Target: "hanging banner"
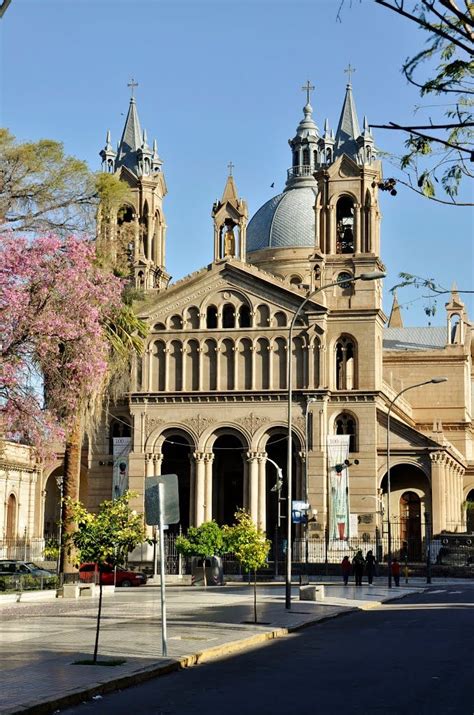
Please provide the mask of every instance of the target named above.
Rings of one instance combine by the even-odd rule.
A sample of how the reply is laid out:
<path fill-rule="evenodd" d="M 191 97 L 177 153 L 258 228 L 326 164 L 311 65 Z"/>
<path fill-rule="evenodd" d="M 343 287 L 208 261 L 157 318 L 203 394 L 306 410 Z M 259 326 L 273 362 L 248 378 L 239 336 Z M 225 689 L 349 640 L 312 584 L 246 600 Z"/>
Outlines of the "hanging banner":
<path fill-rule="evenodd" d="M 113 473 L 112 498 L 115 499 L 123 495 L 128 489 L 128 457 L 130 450 L 131 437 L 119 437 L 117 438 L 113 438 Z"/>
<path fill-rule="evenodd" d="M 329 512 L 329 536 L 330 540 L 346 541 L 350 535 L 349 508 L 348 479 L 348 469 L 344 462 L 348 460 L 350 435 L 335 435 L 327 437 L 329 484 L 328 504 Z"/>

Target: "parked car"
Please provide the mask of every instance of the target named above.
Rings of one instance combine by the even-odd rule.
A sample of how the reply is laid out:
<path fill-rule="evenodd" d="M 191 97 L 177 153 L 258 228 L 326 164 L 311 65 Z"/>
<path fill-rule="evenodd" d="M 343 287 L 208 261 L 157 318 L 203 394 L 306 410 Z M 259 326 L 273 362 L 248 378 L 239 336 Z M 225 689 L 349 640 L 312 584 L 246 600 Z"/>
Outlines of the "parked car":
<path fill-rule="evenodd" d="M 55 576 L 55 573 L 39 566 L 32 562 L 18 560 L 0 559 L 0 575 L 8 576 L 27 575 L 39 578 L 50 578 Z"/>
<path fill-rule="evenodd" d="M 119 567 L 114 568 L 112 565 L 104 565 L 102 568 L 102 575 L 101 577 L 102 585 L 114 585 L 124 587 L 138 586 L 146 583 L 147 579 L 146 575 L 141 572 L 132 571 Z M 82 582 L 89 582 L 99 583 L 99 569 L 98 564 L 92 563 L 85 563 L 80 565 L 79 570 L 79 577 Z"/>

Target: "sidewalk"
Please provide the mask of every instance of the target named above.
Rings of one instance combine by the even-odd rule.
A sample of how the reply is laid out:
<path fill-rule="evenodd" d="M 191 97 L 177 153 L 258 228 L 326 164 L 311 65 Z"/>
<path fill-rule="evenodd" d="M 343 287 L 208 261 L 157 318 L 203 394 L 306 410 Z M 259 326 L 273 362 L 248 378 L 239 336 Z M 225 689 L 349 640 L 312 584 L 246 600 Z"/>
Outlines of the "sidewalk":
<path fill-rule="evenodd" d="M 253 592 L 246 584 L 234 584 L 206 589 L 167 587 L 168 658 L 161 657 L 160 590 L 154 586 L 117 590 L 114 596 L 104 599 L 98 658 L 121 657 L 128 659 L 125 664 L 114 667 L 86 666 L 73 665 L 74 661 L 92 657 L 98 601 L 91 599 L 1 605 L 2 633 L 0 648 L 0 664 L 2 671 L 2 693 L 0 708 L 2 715 L 17 713 L 46 713 L 80 702 L 100 693 L 111 692 L 170 671 L 254 647 L 319 621 L 356 610 L 373 608 L 384 602 L 423 590 L 423 583 L 389 590 L 383 585 L 357 587 L 326 583 L 326 600 L 317 603 L 299 600 L 298 587 L 294 586 L 291 611 L 285 609 L 284 584 L 258 585 L 258 625 L 253 624 Z"/>

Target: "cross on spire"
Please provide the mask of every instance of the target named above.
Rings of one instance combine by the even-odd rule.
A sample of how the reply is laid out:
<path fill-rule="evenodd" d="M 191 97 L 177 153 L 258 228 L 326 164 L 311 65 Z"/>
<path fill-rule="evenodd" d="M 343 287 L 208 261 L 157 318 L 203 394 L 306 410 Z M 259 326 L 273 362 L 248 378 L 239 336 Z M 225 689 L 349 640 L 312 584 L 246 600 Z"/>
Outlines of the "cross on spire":
<path fill-rule="evenodd" d="M 310 102 L 310 92 L 315 90 L 313 89 L 315 89 L 314 85 L 311 85 L 310 81 L 308 79 L 307 82 L 301 89 L 306 92 L 307 98 L 307 104 L 311 103 Z"/>
<path fill-rule="evenodd" d="M 134 88 L 138 86 L 138 81 L 137 83 L 133 77 L 132 77 L 127 85 L 127 86 L 131 88 L 131 97 L 134 98 Z"/>
<path fill-rule="evenodd" d="M 348 84 L 351 84 L 351 75 L 357 70 L 350 65 L 350 62 L 348 66 L 345 70 L 344 68 L 344 72 L 348 74 Z"/>
<path fill-rule="evenodd" d="M 227 164 L 229 171 L 229 176 L 232 177 L 233 168 L 235 168 L 235 166 L 231 160 L 228 165 Z"/>

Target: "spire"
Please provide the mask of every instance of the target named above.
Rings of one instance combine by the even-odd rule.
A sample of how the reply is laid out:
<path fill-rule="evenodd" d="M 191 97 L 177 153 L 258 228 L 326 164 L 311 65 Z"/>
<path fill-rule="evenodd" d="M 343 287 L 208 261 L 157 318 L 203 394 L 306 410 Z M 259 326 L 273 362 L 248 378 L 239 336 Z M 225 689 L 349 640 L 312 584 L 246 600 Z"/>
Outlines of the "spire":
<path fill-rule="evenodd" d="M 116 153 L 112 147 L 111 138 L 111 133 L 109 128 L 106 135 L 106 143 L 104 149 L 101 150 L 99 154 L 102 159 L 102 170 L 108 173 L 112 173 L 115 171 L 115 167 Z"/>
<path fill-rule="evenodd" d="M 319 157 L 318 142 L 320 137 L 319 130 L 312 116 L 313 109 L 310 103 L 310 93 L 315 87 L 308 82 L 301 88 L 306 94 L 306 103 L 303 109 L 303 116 L 296 130 L 296 135 L 288 141 L 292 151 L 292 168 L 288 169 L 285 191 L 298 187 L 307 186 L 314 187 L 315 183 L 313 175 L 319 164 Z"/>
<path fill-rule="evenodd" d="M 142 133 L 136 105 L 135 98 L 131 96 L 129 108 L 124 128 L 118 150 L 117 167 L 124 165 L 136 174 L 137 172 L 137 160 L 136 153 L 140 148 L 142 144 Z"/>
<path fill-rule="evenodd" d="M 396 292 L 394 292 L 393 299 L 392 307 L 387 327 L 394 328 L 400 328 L 404 327 L 402 318 L 401 311 L 398 301 Z"/>
<path fill-rule="evenodd" d="M 228 166 L 229 172 L 221 199 L 213 203 L 212 216 L 214 224 L 214 261 L 236 257 L 243 261 L 245 260 L 245 240 L 248 215 L 247 205 L 244 199 L 239 198 L 237 189 L 232 174 L 233 165 L 231 161 Z"/>
<path fill-rule="evenodd" d="M 349 82 L 346 87 L 346 92 L 342 110 L 335 138 L 336 144 L 336 154 L 340 155 L 344 153 L 356 159 L 358 152 L 358 147 L 356 141 L 360 135 L 360 131 L 358 119 L 352 92 L 352 86 Z"/>

